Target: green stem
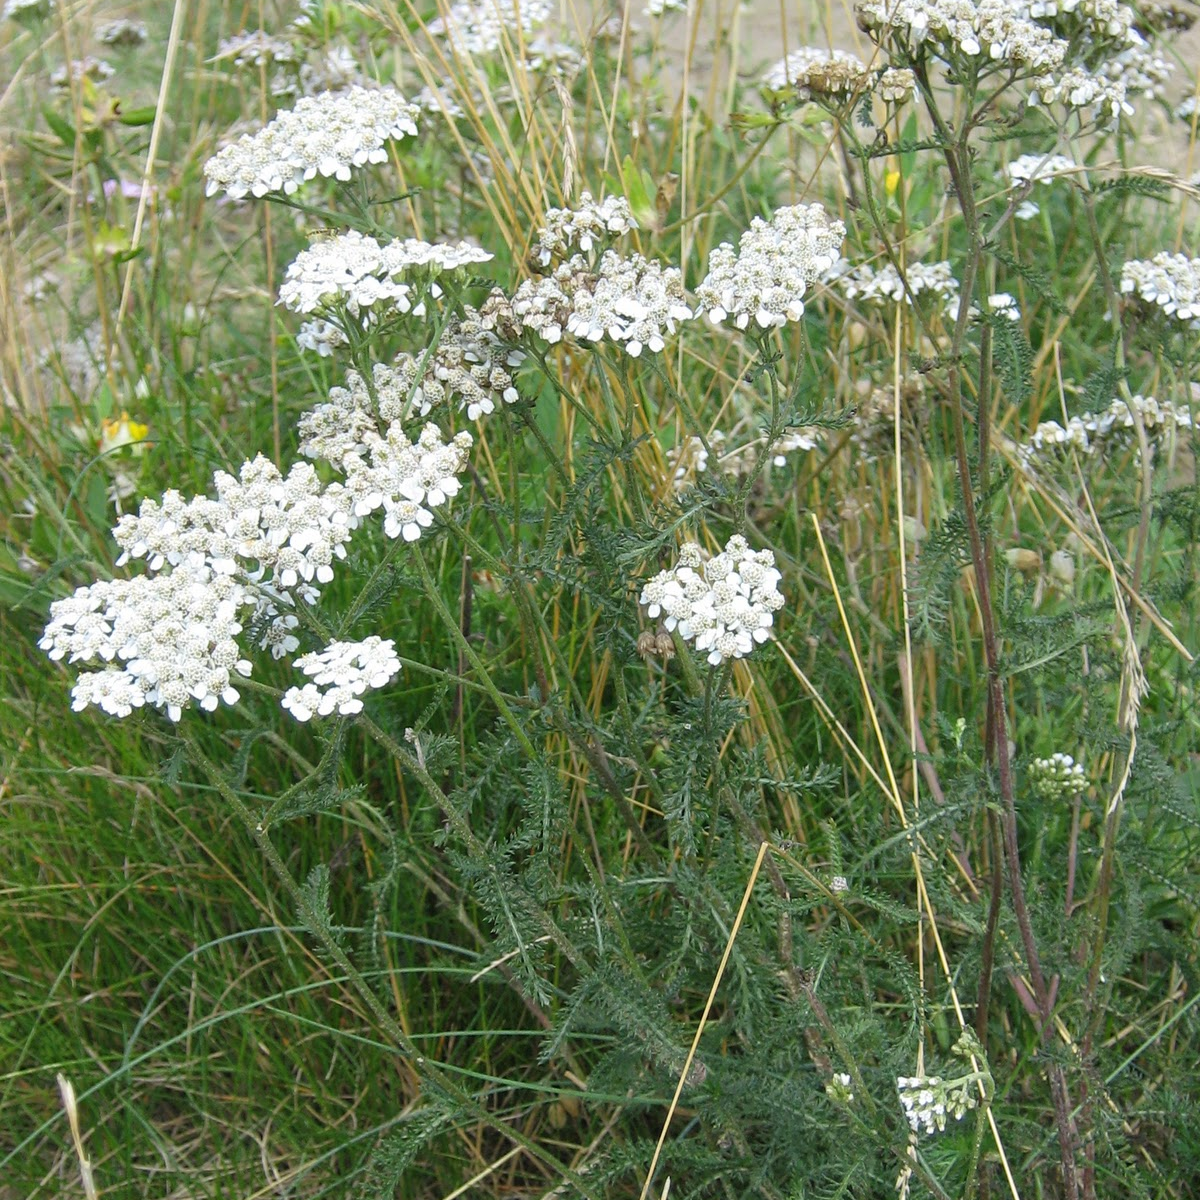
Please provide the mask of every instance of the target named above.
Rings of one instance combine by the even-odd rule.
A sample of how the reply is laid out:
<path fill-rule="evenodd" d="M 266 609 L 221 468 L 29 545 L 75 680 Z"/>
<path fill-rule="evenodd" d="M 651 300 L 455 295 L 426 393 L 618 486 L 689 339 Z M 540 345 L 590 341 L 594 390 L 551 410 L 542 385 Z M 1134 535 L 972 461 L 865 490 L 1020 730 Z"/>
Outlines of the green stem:
<path fill-rule="evenodd" d="M 495 704 L 502 718 L 512 731 L 518 742 L 532 761 L 539 761 L 539 756 L 503 695 L 494 684 L 486 667 L 462 631 L 458 622 L 447 606 L 418 546 L 413 545 L 413 557 L 423 582 L 427 595 L 460 649 L 479 675 L 480 681 Z"/>

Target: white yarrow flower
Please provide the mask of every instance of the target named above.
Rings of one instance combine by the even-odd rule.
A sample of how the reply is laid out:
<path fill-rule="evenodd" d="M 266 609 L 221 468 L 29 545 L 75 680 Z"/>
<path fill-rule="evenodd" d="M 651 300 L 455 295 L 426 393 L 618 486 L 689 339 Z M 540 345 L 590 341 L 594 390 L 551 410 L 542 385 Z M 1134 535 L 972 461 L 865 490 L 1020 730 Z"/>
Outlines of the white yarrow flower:
<path fill-rule="evenodd" d="M 752 320 L 758 328 L 782 327 L 789 321 L 799 321 L 804 311 L 803 298 L 809 288 L 836 264 L 845 234 L 844 223 L 830 217 L 821 204 L 787 206 L 776 210 L 768 222 L 756 217 L 740 238 L 736 253 L 730 243 L 723 243 L 710 254 L 708 274 L 696 290 L 699 311 L 706 312 L 714 325 L 730 318 L 738 329 L 746 329 Z"/>
<path fill-rule="evenodd" d="M 683 292 L 681 272 L 634 254 L 626 258 L 609 249 L 593 269 L 582 255 L 574 255 L 545 279 L 524 281 L 512 299 L 512 311 L 525 327 L 549 343 L 560 341 L 564 331 L 583 341 L 598 342 L 607 337 L 635 358 L 645 349 L 657 354 L 665 347 L 665 337 L 675 334 L 678 325 L 694 316 Z"/>
<path fill-rule="evenodd" d="M 956 310 L 959 296 L 959 286 L 948 261 L 930 263 L 911 262 L 906 265 L 903 279 L 890 262 L 877 269 L 865 263 L 842 276 L 839 283 L 847 299 L 869 304 L 900 303 L 912 303 L 914 299 L 928 294 L 941 297 L 947 311 Z"/>
<path fill-rule="evenodd" d="M 747 656 L 757 644 L 767 641 L 775 612 L 783 606 L 784 598 L 776 587 L 782 578 L 771 551 L 753 552 L 744 538 L 735 534 L 722 553 L 706 560 L 700 547 L 692 542 L 681 547 L 678 564 L 655 575 L 644 585 L 640 599 L 650 619 L 660 619 L 667 631 L 677 631 L 684 640 L 694 642 L 696 649 L 705 654 L 710 665 L 717 666 L 726 661 Z"/>
<path fill-rule="evenodd" d="M 577 249 L 588 255 L 599 244 L 610 240 L 638 227 L 628 201 L 622 196 L 610 196 L 599 202 L 595 201 L 589 192 L 583 191 L 575 208 L 550 208 L 545 214 L 544 225 L 538 232 L 536 254 L 542 266 L 547 266 L 556 258 L 564 258 Z"/>
<path fill-rule="evenodd" d="M 1200 258 L 1191 258 L 1183 254 L 1161 252 L 1148 260 L 1128 260 L 1122 267 L 1120 287 L 1122 293 L 1134 295 L 1148 304 L 1156 306 L 1165 314 L 1183 322 L 1191 322 L 1200 318 Z"/>
<path fill-rule="evenodd" d="M 233 199 L 280 192 L 290 195 L 306 182 L 319 176 L 348 181 L 354 169 L 387 161 L 387 141 L 417 134 L 416 118 L 419 110 L 393 88 L 373 89 L 355 86 L 341 92 L 327 92 L 301 99 L 294 108 L 281 113 L 256 134 L 246 135 L 206 162 L 207 196 L 223 190 Z"/>
<path fill-rule="evenodd" d="M 513 47 L 528 42 L 533 32 L 553 16 L 553 7 L 548 0 L 461 0 L 449 7 L 444 18 L 440 16 L 426 26 L 428 33 L 436 37 L 444 37 L 458 54 L 466 58 L 494 53 L 507 43 Z"/>
<path fill-rule="evenodd" d="M 280 703 L 297 721 L 304 722 L 314 716 L 353 715 L 363 709 L 361 697 L 367 690 L 384 687 L 401 669 L 393 640 L 372 636 L 360 642 L 336 641 L 321 651 L 302 656 L 292 664 L 312 680 L 301 687 L 290 687 Z"/>
<path fill-rule="evenodd" d="M 491 261 L 491 253 L 468 243 L 429 243 L 414 239 L 398 239 L 383 245 L 373 238 L 354 230 L 314 242 L 287 267 L 278 302 L 291 310 L 304 314 L 322 312 L 328 320 L 335 309 L 343 306 L 349 315 L 367 323 L 389 311 L 424 316 L 425 302 L 415 293 L 422 284 L 436 300 L 443 292 L 436 280 L 440 274 Z"/>

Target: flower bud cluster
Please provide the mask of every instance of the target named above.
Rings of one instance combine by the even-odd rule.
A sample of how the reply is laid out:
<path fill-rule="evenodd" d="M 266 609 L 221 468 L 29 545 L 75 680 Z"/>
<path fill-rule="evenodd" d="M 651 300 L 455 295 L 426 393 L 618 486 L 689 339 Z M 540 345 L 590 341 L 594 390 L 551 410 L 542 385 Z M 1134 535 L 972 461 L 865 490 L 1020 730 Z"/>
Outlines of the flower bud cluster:
<path fill-rule="evenodd" d="M 831 218 L 821 204 L 786 206 L 775 211 L 769 221 L 756 217 L 740 238 L 736 253 L 730 243 L 722 243 L 710 254 L 708 274 L 696 290 L 700 311 L 707 311 L 711 323 L 718 324 L 730 317 L 738 329 L 746 329 L 752 319 L 759 328 L 779 327 L 802 318 L 806 291 L 836 264 L 846 231 L 842 221 Z"/>
<path fill-rule="evenodd" d="M 594 271 L 582 255 L 574 255 L 544 279 L 524 281 L 511 301 L 512 314 L 528 329 L 550 343 L 560 341 L 564 331 L 582 340 L 597 342 L 608 336 L 635 358 L 646 348 L 657 354 L 665 347 L 664 335 L 674 335 L 678 325 L 694 316 L 684 294 L 680 272 L 634 254 L 626 258 L 611 250 L 604 252 Z"/>
<path fill-rule="evenodd" d="M 908 68 L 888 67 L 881 72 L 876 83 L 876 94 L 885 102 L 897 105 L 906 102 L 912 95 L 916 88 L 916 78 L 914 72 Z"/>
<path fill-rule="evenodd" d="M 825 96 L 835 99 L 844 100 L 867 89 L 870 74 L 866 65 L 855 55 L 838 49 L 828 50 L 807 46 L 795 50 L 765 73 L 762 79 L 762 86 L 768 94 L 794 92 L 798 99 L 808 100 L 816 96 Z"/>
<path fill-rule="evenodd" d="M 1047 800 L 1069 800 L 1081 795 L 1087 787 L 1087 779 L 1081 764 L 1076 762 L 1071 755 L 1056 753 L 1046 758 L 1037 758 L 1032 761 L 1029 771 L 1034 792 L 1040 797 Z"/>
<path fill-rule="evenodd" d="M 622 235 L 638 227 L 629 203 L 623 196 L 610 196 L 601 201 L 595 201 L 589 192 L 583 191 L 575 208 L 550 208 L 544 216 L 544 227 L 539 230 L 536 251 L 537 258 L 543 267 L 548 266 L 556 258 L 564 258 L 577 248 L 587 256 L 597 244 Z"/>
<path fill-rule="evenodd" d="M 735 534 L 722 553 L 706 560 L 700 546 L 690 542 L 681 547 L 677 565 L 658 573 L 645 584 L 640 599 L 651 619 L 661 617 L 663 625 L 694 645 L 714 667 L 730 659 L 746 657 L 756 645 L 767 640 L 774 613 L 784 606 L 784 597 L 776 588 L 782 577 L 771 551 L 753 552 L 744 538 Z"/>
<path fill-rule="evenodd" d="M 116 18 L 104 22 L 98 25 L 95 32 L 96 40 L 103 45 L 125 48 L 138 46 L 144 43 L 148 37 L 147 26 L 143 21 L 126 18 Z"/>
<path fill-rule="evenodd" d="M 1200 259 L 1163 251 L 1148 260 L 1130 260 L 1123 263 L 1120 285 L 1122 294 L 1133 294 L 1146 303 L 1157 306 L 1163 313 L 1180 321 L 1193 322 L 1200 318 Z"/>
<path fill-rule="evenodd" d="M 343 716 L 355 714 L 363 709 L 361 697 L 367 690 L 384 687 L 402 669 L 393 640 L 372 636 L 360 642 L 335 641 L 321 651 L 308 654 L 296 659 L 294 665 L 312 680 L 301 687 L 290 687 L 280 703 L 297 721 L 306 722 L 314 715 L 327 716 L 335 712 Z"/>
<path fill-rule="evenodd" d="M 918 1077 L 898 1077 L 897 1084 L 900 1101 L 911 1129 L 915 1133 L 931 1134 L 945 1129 L 948 1116 L 958 1121 L 969 1111 L 977 1107 L 979 1099 L 975 1089 L 976 1075 L 969 1075 L 953 1080 L 945 1080 L 938 1076 Z"/>
<path fill-rule="evenodd" d="M 416 118 L 419 110 L 394 89 L 355 86 L 343 91 L 322 93 L 299 100 L 293 109 L 282 112 L 254 135 L 245 135 L 204 163 L 208 196 L 223 190 L 233 199 L 264 196 L 273 192 L 294 193 L 304 183 L 318 176 L 348 181 L 354 168 L 387 161 L 387 141 L 417 134 Z"/>

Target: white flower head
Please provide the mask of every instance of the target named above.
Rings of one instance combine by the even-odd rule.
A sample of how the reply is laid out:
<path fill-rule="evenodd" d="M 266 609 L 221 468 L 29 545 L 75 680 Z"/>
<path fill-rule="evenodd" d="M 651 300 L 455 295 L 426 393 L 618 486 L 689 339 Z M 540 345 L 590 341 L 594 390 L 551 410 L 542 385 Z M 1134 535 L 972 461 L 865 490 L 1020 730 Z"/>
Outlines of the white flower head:
<path fill-rule="evenodd" d="M 415 541 L 432 525 L 434 509 L 448 503 L 461 490 L 459 475 L 466 469 L 473 440 L 470 434 L 463 432 L 447 443 L 433 423 L 426 425 L 414 443 L 407 437 L 398 421 L 393 421 L 384 436 L 368 433 L 366 454 L 346 453 L 338 465 L 346 474 L 346 488 L 355 518 L 361 518 L 379 509 L 385 511 L 384 532 L 391 538 L 401 537 L 406 541 Z"/>
<path fill-rule="evenodd" d="M 143 21 L 126 18 L 117 18 L 100 23 L 96 29 L 96 40 L 103 45 L 123 48 L 139 46 L 145 42 L 148 36 L 147 27 Z"/>
<path fill-rule="evenodd" d="M 492 254 L 468 243 L 449 244 L 428 243 L 415 239 L 398 239 L 383 245 L 373 238 L 354 230 L 314 242 L 287 267 L 278 302 L 291 310 L 302 314 L 323 313 L 328 320 L 336 308 L 343 307 L 350 316 L 366 323 L 388 313 L 425 315 L 424 301 L 416 292 L 422 284 L 435 299 L 442 295 L 442 289 L 436 281 L 439 275 L 491 260 Z"/>
<path fill-rule="evenodd" d="M 845 235 L 844 222 L 831 218 L 821 204 L 787 206 L 776 210 L 768 222 L 757 216 L 740 238 L 736 252 L 730 243 L 723 243 L 710 254 L 707 277 L 696 289 L 699 307 L 715 325 L 729 319 L 740 329 L 746 329 L 752 321 L 759 328 L 781 327 L 789 321 L 799 321 L 804 311 L 803 299 L 809 288 L 836 265 Z"/>
<path fill-rule="evenodd" d="M 514 47 L 527 42 L 535 31 L 547 22 L 554 13 L 549 0 L 461 0 L 449 7 L 445 15 L 437 17 L 426 26 L 430 35 L 447 39 L 455 53 L 465 58 L 492 54 L 506 45 Z"/>
<path fill-rule="evenodd" d="M 292 664 L 311 679 L 305 685 L 288 689 L 280 704 L 298 721 L 304 722 L 315 716 L 341 715 L 347 717 L 363 710 L 362 696 L 367 690 L 383 688 L 402 669 L 393 640 L 372 636 L 360 642 L 335 641 L 321 651 L 302 656 Z"/>
<path fill-rule="evenodd" d="M 1193 322 L 1200 318 L 1200 259 L 1163 251 L 1146 260 L 1128 260 L 1122 267 L 1120 286 L 1122 293 L 1133 295 L 1145 303 L 1159 308 L 1164 314 L 1182 322 Z"/>
<path fill-rule="evenodd" d="M 573 256 L 544 279 L 524 281 L 512 299 L 512 310 L 523 326 L 551 344 L 560 340 L 564 331 L 583 341 L 598 342 L 608 337 L 635 358 L 645 349 L 657 354 L 665 347 L 665 337 L 674 334 L 680 324 L 694 316 L 684 294 L 679 269 L 664 267 L 637 254 L 624 257 L 608 249 L 594 269 L 581 254 Z"/>
<path fill-rule="evenodd" d="M 939 297 L 946 311 L 953 312 L 958 308 L 959 286 L 948 261 L 930 263 L 912 262 L 906 265 L 903 278 L 890 262 L 877 269 L 868 264 L 863 264 L 841 276 L 839 283 L 847 299 L 873 305 L 904 302 L 911 305 L 914 300 L 929 295 Z"/>
<path fill-rule="evenodd" d="M 601 201 L 595 201 L 589 192 L 584 191 L 574 208 L 549 208 L 545 214 L 543 227 L 538 231 L 536 253 L 538 260 L 544 268 L 556 258 L 565 258 L 577 249 L 587 255 L 596 247 L 638 227 L 628 201 L 623 196 L 610 196 Z"/>
<path fill-rule="evenodd" d="M 393 88 L 373 89 L 357 86 L 338 92 L 326 92 L 304 98 L 253 135 L 246 135 L 206 162 L 207 196 L 223 190 L 230 198 L 261 197 L 273 193 L 293 194 L 303 184 L 319 176 L 347 182 L 355 168 L 386 162 L 388 141 L 417 134 L 416 118 L 419 110 Z"/>
<path fill-rule="evenodd" d="M 676 632 L 706 656 L 709 664 L 717 667 L 727 660 L 746 657 L 756 645 L 766 641 L 776 613 L 785 601 L 777 586 L 782 578 L 771 551 L 753 552 L 744 538 L 735 534 L 721 553 L 705 561 L 701 547 L 691 542 L 681 547 L 677 564 L 657 574 L 645 583 L 639 600 L 650 619 L 660 619 L 666 630 Z"/>

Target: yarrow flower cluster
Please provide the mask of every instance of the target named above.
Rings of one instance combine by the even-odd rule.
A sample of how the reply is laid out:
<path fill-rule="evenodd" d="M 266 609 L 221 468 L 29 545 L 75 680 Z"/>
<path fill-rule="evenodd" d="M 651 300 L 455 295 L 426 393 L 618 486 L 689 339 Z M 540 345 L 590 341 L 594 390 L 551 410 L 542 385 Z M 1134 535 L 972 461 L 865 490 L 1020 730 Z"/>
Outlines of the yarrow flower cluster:
<path fill-rule="evenodd" d="M 1142 95 L 1155 99 L 1163 99 L 1174 65 L 1152 47 L 1137 30 L 1130 28 L 1125 36 L 1128 45 L 1116 55 L 1106 59 L 1100 66 L 1100 72 L 1111 80 L 1122 84 L 1127 95 Z"/>
<path fill-rule="evenodd" d="M 147 26 L 143 21 L 124 18 L 118 18 L 106 21 L 97 26 L 95 35 L 98 42 L 111 47 L 133 47 L 143 44 L 148 37 Z"/>
<path fill-rule="evenodd" d="M 427 424 L 413 443 L 395 420 L 382 436 L 374 429 L 364 429 L 365 452 L 346 451 L 336 464 L 346 475 L 345 488 L 351 499 L 353 515 L 359 519 L 381 508 L 385 512 L 384 531 L 388 537 L 413 542 L 433 523 L 432 510 L 447 503 L 462 487 L 457 476 L 465 469 L 473 439 L 469 433 L 459 433 L 447 444 L 435 424 Z"/>
<path fill-rule="evenodd" d="M 784 597 L 776 588 L 782 577 L 771 551 L 753 552 L 744 538 L 736 535 L 730 539 L 723 552 L 707 560 L 698 544 L 688 543 L 681 547 L 677 565 L 658 573 L 644 585 L 640 600 L 650 618 L 661 618 L 666 629 L 693 643 L 712 666 L 747 656 L 757 644 L 767 641 L 775 612 L 784 606 Z"/>
<path fill-rule="evenodd" d="M 224 189 L 230 198 L 261 197 L 273 192 L 294 193 L 302 184 L 318 176 L 348 181 L 354 168 L 387 161 L 387 141 L 417 134 L 416 118 L 419 110 L 393 88 L 371 89 L 357 86 L 341 92 L 327 92 L 301 99 L 292 109 L 279 114 L 256 134 L 244 136 L 204 163 L 208 196 Z"/>
<path fill-rule="evenodd" d="M 3 11 L 3 18 L 16 21 L 37 20 L 47 18 L 53 9 L 53 0 L 6 0 Z"/>
<path fill-rule="evenodd" d="M 1020 312 L 1019 307 L 1014 297 L 1008 293 L 1001 292 L 990 294 L 987 299 L 989 315 L 1002 317 L 1011 321 L 1016 322 L 1020 320 Z"/>
<path fill-rule="evenodd" d="M 426 28 L 431 35 L 445 37 L 463 58 L 494 53 L 509 39 L 514 45 L 527 39 L 550 19 L 553 10 L 550 0 L 462 0 L 450 7 L 446 15 L 430 22 Z"/>
<path fill-rule="evenodd" d="M 297 332 L 296 341 L 301 348 L 315 352 L 319 357 L 330 357 L 333 351 L 348 344 L 348 340 L 344 332 L 336 325 L 320 317 L 302 324 Z"/>
<path fill-rule="evenodd" d="M 1070 418 L 1065 427 L 1054 420 L 1041 421 L 1022 450 L 1027 460 L 1049 457 L 1068 448 L 1084 455 L 1095 455 L 1104 451 L 1112 439 L 1127 441 L 1136 429 L 1138 417 L 1149 437 L 1167 437 L 1179 428 L 1192 428 L 1191 414 L 1186 406 L 1160 401 L 1153 397 L 1134 395 L 1127 401 L 1118 397 L 1104 410 Z"/>
<path fill-rule="evenodd" d="M 973 58 L 981 56 L 1017 67 L 1051 71 L 1062 65 L 1068 44 L 1030 19 L 1028 6 L 1005 0 L 861 0 L 857 7 L 858 23 L 880 41 L 891 41 L 909 54 L 917 54 L 926 43 L 943 53 Z"/>
<path fill-rule="evenodd" d="M 880 73 L 876 86 L 876 94 L 885 102 L 898 105 L 908 100 L 916 89 L 916 78 L 914 72 L 908 68 L 887 67 Z"/>
<path fill-rule="evenodd" d="M 869 73 L 867 67 L 856 55 L 838 49 L 826 50 L 814 47 L 801 47 L 773 66 L 762 78 L 762 86 L 770 94 L 794 91 L 797 98 L 807 100 L 815 96 L 826 96 L 837 99 L 844 99 L 866 89 Z"/>
<path fill-rule="evenodd" d="M 841 277 L 840 284 L 847 299 L 873 304 L 906 302 L 911 304 L 915 298 L 930 294 L 941 297 L 948 312 L 957 307 L 960 287 L 948 261 L 931 263 L 912 262 L 905 266 L 904 281 L 893 264 L 888 263 L 877 270 L 868 264 L 863 264 Z"/>
<path fill-rule="evenodd" d="M 664 336 L 674 334 L 678 325 L 694 316 L 683 292 L 681 272 L 634 254 L 626 258 L 611 250 L 604 252 L 594 271 L 582 255 L 574 255 L 544 279 L 524 281 L 511 301 L 512 314 L 523 326 L 551 344 L 560 341 L 564 331 L 585 341 L 598 342 L 607 336 L 635 358 L 646 348 L 659 353 L 665 345 Z"/>
<path fill-rule="evenodd" d="M 38 645 L 54 660 L 102 664 L 102 670 L 81 673 L 71 691 L 74 712 L 95 705 L 111 716 L 124 717 L 146 705 L 163 708 L 174 722 L 193 701 L 206 711 L 237 702 L 239 694 L 232 684 L 233 676 L 249 676 L 251 667 L 235 639 L 244 626 L 239 618 L 254 601 L 245 587 L 229 576 L 219 574 L 203 563 L 181 571 L 94 583 L 51 605 L 51 618 Z"/>
<path fill-rule="evenodd" d="M 1034 182 L 1044 183 L 1057 175 L 1073 172 L 1076 168 L 1076 163 L 1070 157 L 1059 154 L 1044 154 L 1030 153 L 1021 155 L 1006 164 L 1005 171 L 1012 185 Z"/>
<path fill-rule="evenodd" d="M 349 495 L 337 484 L 324 488 L 311 464 L 296 463 L 285 478 L 269 460 L 261 455 L 243 464 L 237 478 L 221 470 L 213 474 L 217 497 L 198 496 L 186 501 L 176 490 L 167 491 L 160 501 L 144 500 L 137 515 L 127 513 L 112 531 L 122 553 L 116 565 L 143 558 L 150 572 L 203 561 L 219 573 L 244 576 L 254 582 L 265 581 L 278 590 L 294 590 L 309 603 L 316 599 L 318 588 L 333 578 L 332 561 L 346 557 L 345 545 L 354 526 Z"/>
<path fill-rule="evenodd" d="M 1127 99 L 1127 85 L 1123 78 L 1114 79 L 1095 74 L 1082 67 L 1074 67 L 1059 75 L 1047 75 L 1036 80 L 1030 96 L 1031 102 L 1049 105 L 1058 102 L 1069 108 L 1081 110 L 1091 110 L 1092 117 L 1098 122 L 1107 123 L 1133 114 L 1134 109 Z"/>
<path fill-rule="evenodd" d="M 707 275 L 696 291 L 699 307 L 715 325 L 730 318 L 738 329 L 746 329 L 752 319 L 759 328 L 779 327 L 800 319 L 804 311 L 803 298 L 809 288 L 836 264 L 846 230 L 842 221 L 831 218 L 821 204 L 786 206 L 776 210 L 768 222 L 757 216 L 740 238 L 736 252 L 730 243 L 721 243 L 710 255 Z"/>
<path fill-rule="evenodd" d="M 216 472 L 217 498 L 202 496 L 186 500 L 175 490 L 143 503 L 138 513 L 124 516 L 113 532 L 123 552 L 117 564 L 143 559 L 150 574 L 129 579 L 97 582 L 52 605 L 50 621 L 39 644 L 55 660 L 105 664 L 101 671 L 81 675 L 72 693 L 76 711 L 94 703 L 113 716 L 126 716 L 147 704 L 165 709 L 172 721 L 194 702 L 207 711 L 239 699 L 230 673 L 248 677 L 251 669 L 236 640 L 246 624 L 262 629 L 260 645 L 278 657 L 296 648 L 294 601 L 315 602 L 321 585 L 332 579 L 332 562 L 345 556 L 345 545 L 355 524 L 351 495 L 337 483 L 324 489 L 310 464 L 296 464 L 286 478 L 262 456 L 244 464 L 238 477 Z"/>
<path fill-rule="evenodd" d="M 1200 259 L 1163 251 L 1148 260 L 1128 260 L 1122 267 L 1120 287 L 1123 294 L 1133 294 L 1146 303 L 1157 306 L 1163 313 L 1180 321 L 1193 322 L 1200 318 Z"/>
<path fill-rule="evenodd" d="M 278 64 L 294 63 L 299 58 L 295 46 L 285 38 L 258 29 L 251 31 L 242 31 L 235 35 L 220 40 L 217 52 L 210 61 L 215 62 L 232 60 L 234 67 L 257 67 Z"/>
<path fill-rule="evenodd" d="M 890 44 L 911 57 L 928 50 L 952 63 L 966 59 L 999 64 L 1025 75 L 1030 83 L 1030 102 L 1047 104 L 1058 102 L 1077 110 L 1089 110 L 1093 120 L 1108 123 L 1134 111 L 1126 98 L 1134 94 L 1159 95 L 1171 66 L 1152 50 L 1134 27 L 1134 10 L 1118 0 L 943 0 L 861 0 L 857 7 L 859 23 L 881 44 Z"/>
<path fill-rule="evenodd" d="M 577 249 L 588 255 L 596 244 L 620 236 L 638 227 L 628 201 L 622 196 L 610 196 L 601 201 L 595 201 L 589 192 L 583 191 L 575 208 L 551 208 L 545 213 L 544 226 L 538 231 L 537 259 L 544 268 L 556 258 L 564 258 Z"/>
<path fill-rule="evenodd" d="M 420 388 L 416 411 L 425 417 L 437 406 L 457 399 L 459 408 L 472 421 L 494 412 L 499 404 L 513 404 L 520 398 L 513 377 L 526 358 L 524 352 L 503 342 L 483 326 L 479 313 L 466 305 L 461 313 L 451 318 L 431 356 Z"/>
<path fill-rule="evenodd" d="M 937 1076 L 919 1077 L 898 1077 L 897 1087 L 902 1108 L 913 1132 L 929 1134 L 945 1129 L 948 1117 L 959 1120 L 969 1111 L 977 1107 L 978 1099 L 974 1086 L 978 1077 L 972 1074 L 951 1081 Z"/>
<path fill-rule="evenodd" d="M 424 302 L 414 302 L 412 284 L 399 277 L 433 280 L 440 273 L 491 260 L 492 254 L 470 244 L 432 244 L 413 239 L 398 239 L 385 245 L 355 230 L 313 243 L 288 266 L 278 301 L 290 310 L 305 314 L 344 307 L 352 317 L 369 320 L 387 310 L 424 315 Z M 431 282 L 429 292 L 436 298 L 442 294 L 437 282 Z"/>
<path fill-rule="evenodd" d="M 687 5 L 686 0 L 648 0 L 644 10 L 646 16 L 653 18 L 661 17 L 667 13 L 681 12 L 686 11 Z"/>
<path fill-rule="evenodd" d="M 1076 762 L 1072 756 L 1062 753 L 1056 753 L 1046 758 L 1037 758 L 1032 761 L 1029 771 L 1034 792 L 1042 798 L 1048 800 L 1073 799 L 1083 793 L 1088 785 L 1082 764 Z"/>
<path fill-rule="evenodd" d="M 306 722 L 314 716 L 327 716 L 335 712 L 347 717 L 363 710 L 362 696 L 367 690 L 384 687 L 402 669 L 393 640 L 372 636 L 361 642 L 335 641 L 322 651 L 310 653 L 295 660 L 294 665 L 312 680 L 301 687 L 290 687 L 280 703 L 297 721 Z"/>

